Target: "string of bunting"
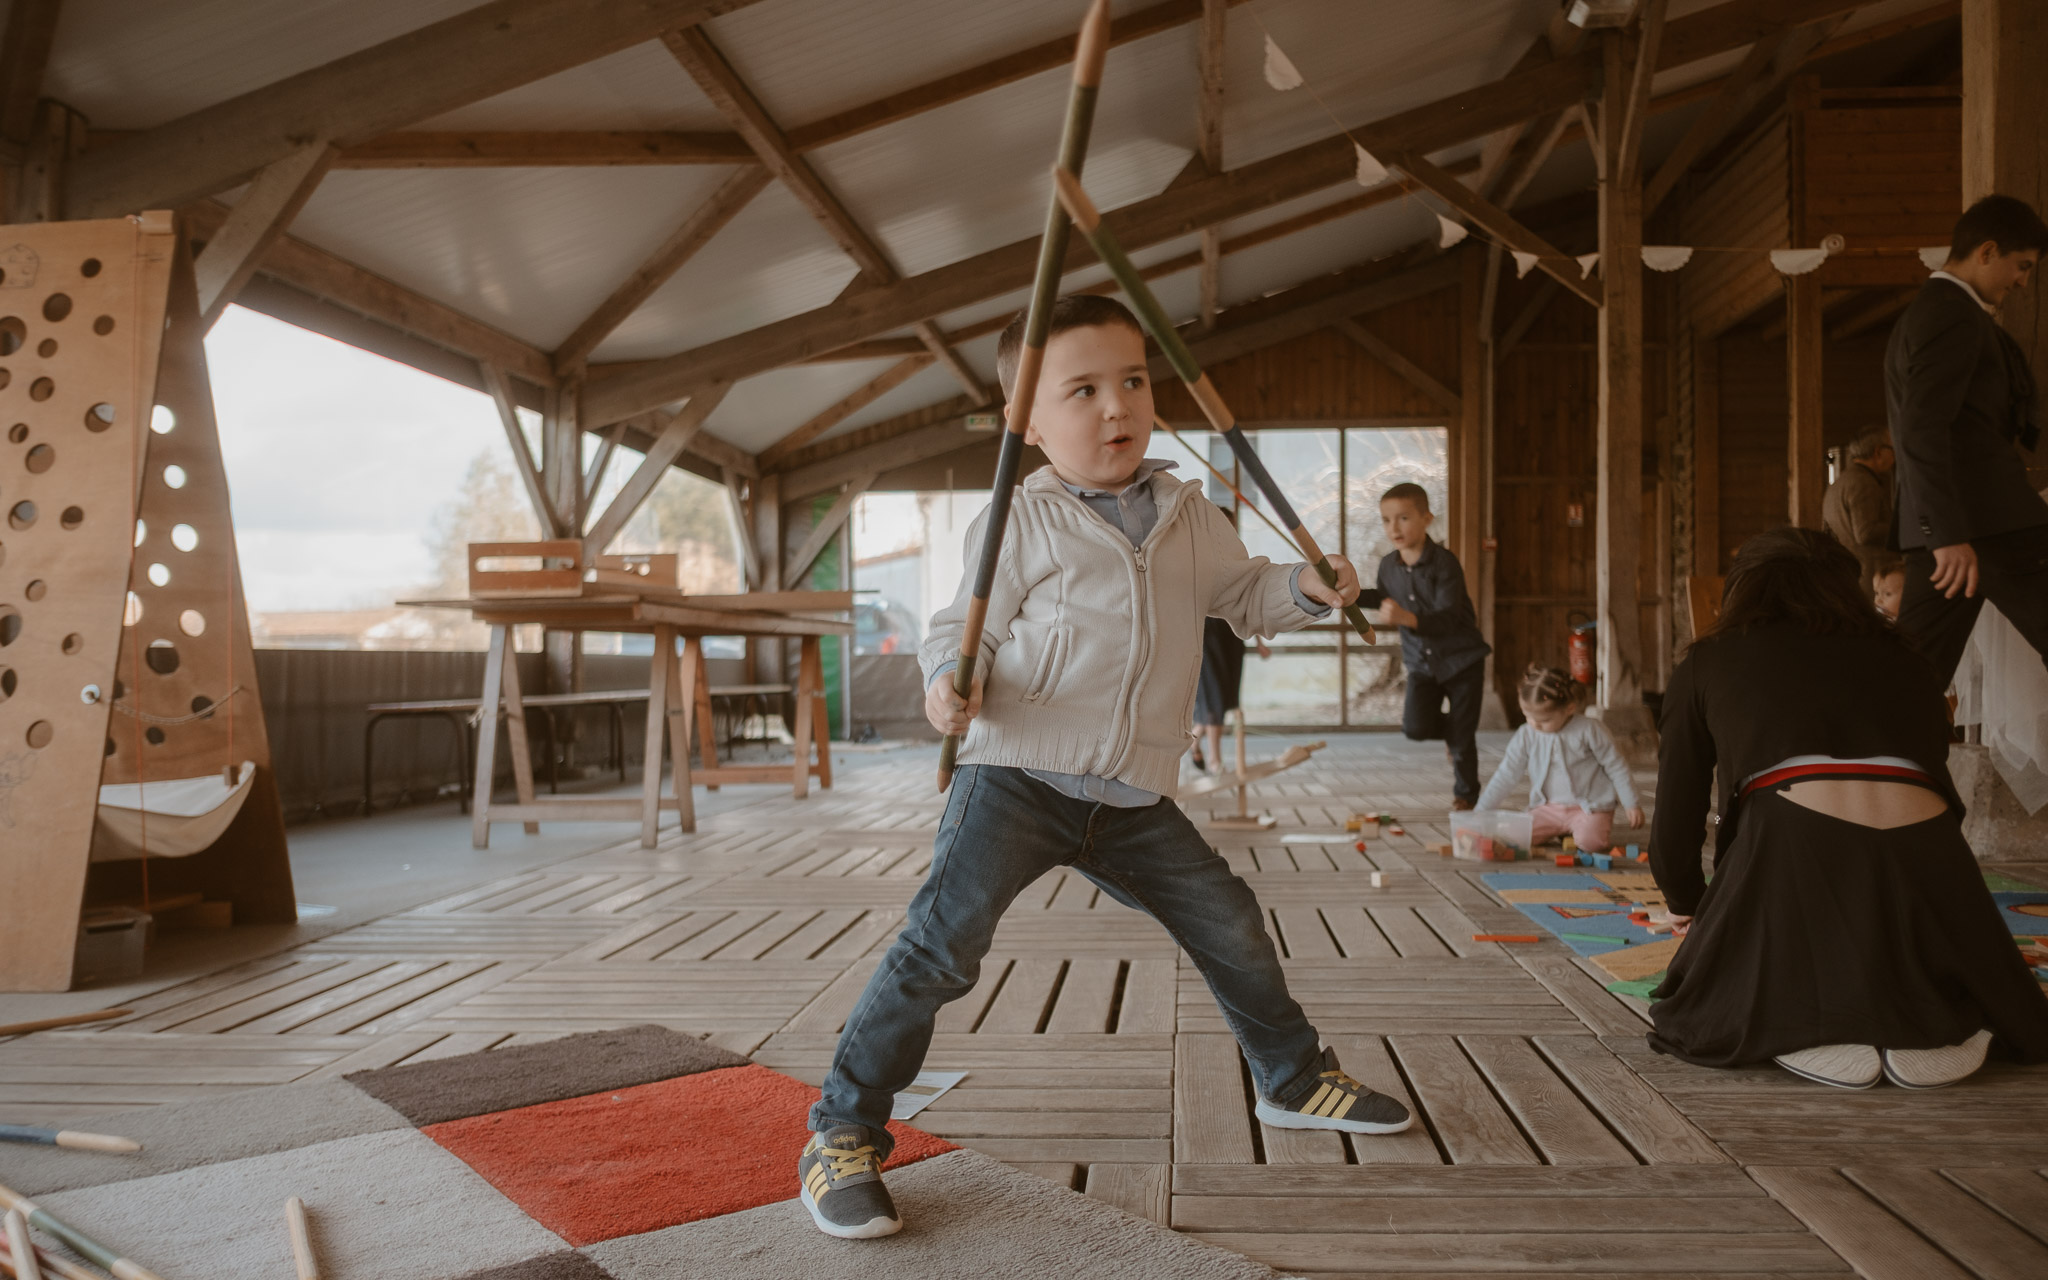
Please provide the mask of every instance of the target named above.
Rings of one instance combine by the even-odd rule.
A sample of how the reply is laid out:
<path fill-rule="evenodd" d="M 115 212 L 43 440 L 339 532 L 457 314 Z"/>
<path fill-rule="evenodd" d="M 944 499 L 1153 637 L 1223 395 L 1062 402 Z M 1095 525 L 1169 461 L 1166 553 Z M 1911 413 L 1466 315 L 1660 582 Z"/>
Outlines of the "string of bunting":
<path fill-rule="evenodd" d="M 1849 249 L 1840 235 L 1830 235 L 1813 248 L 1761 248 L 1749 246 L 1649 245 L 1640 246 L 1642 265 L 1657 272 L 1674 272 L 1685 266 L 1698 253 L 1739 254 L 1767 254 L 1772 267 L 1786 276 L 1804 275 L 1819 269 L 1830 257 L 1891 254 L 1905 251 L 1891 248 Z M 1264 77 L 1271 88 L 1282 93 L 1304 87 L 1335 126 L 1353 143 L 1356 156 L 1355 180 L 1361 188 L 1372 189 L 1392 180 L 1393 174 L 1341 121 L 1266 28 L 1256 8 L 1250 13 L 1264 35 Z M 1468 238 L 1474 229 L 1464 222 L 1431 208 L 1439 226 L 1438 246 L 1447 250 Z M 1507 251 L 1514 261 L 1518 280 L 1527 276 L 1543 256 L 1504 245 L 1482 231 L 1482 237 Z M 1948 245 L 1920 247 L 1916 254 L 1928 271 L 1938 270 L 1948 258 Z M 1582 279 L 1589 278 L 1601 261 L 1599 252 L 1570 256 L 1579 267 Z M 1420 196 L 1413 182 L 1403 182 L 1403 199 Z"/>

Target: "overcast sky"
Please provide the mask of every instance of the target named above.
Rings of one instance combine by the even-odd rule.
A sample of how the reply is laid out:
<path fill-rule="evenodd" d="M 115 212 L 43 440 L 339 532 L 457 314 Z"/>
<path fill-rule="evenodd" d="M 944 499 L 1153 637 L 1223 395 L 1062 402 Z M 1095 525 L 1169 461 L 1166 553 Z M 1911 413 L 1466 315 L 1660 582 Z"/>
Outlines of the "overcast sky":
<path fill-rule="evenodd" d="M 494 407 L 483 394 L 240 307 L 231 307 L 208 336 L 207 349 L 246 592 L 253 612 L 378 607 L 432 577 L 426 543 L 436 509 L 454 497 L 472 458 L 490 448 L 509 466 L 510 458 Z"/>

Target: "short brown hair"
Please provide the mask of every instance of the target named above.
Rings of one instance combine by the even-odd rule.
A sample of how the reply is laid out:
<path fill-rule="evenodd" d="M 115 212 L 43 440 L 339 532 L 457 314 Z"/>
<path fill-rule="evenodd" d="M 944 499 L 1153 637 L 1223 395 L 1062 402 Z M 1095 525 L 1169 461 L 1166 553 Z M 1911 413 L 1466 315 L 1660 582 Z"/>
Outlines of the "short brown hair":
<path fill-rule="evenodd" d="M 1894 553 L 1886 553 L 1876 558 L 1871 575 L 1873 583 L 1891 575 L 1904 573 L 1904 560 L 1901 555 Z"/>
<path fill-rule="evenodd" d="M 1411 502 L 1423 512 L 1428 513 L 1432 510 L 1427 492 L 1421 485 L 1411 482 L 1402 482 L 1391 487 L 1383 493 L 1380 502 L 1399 500 Z"/>
<path fill-rule="evenodd" d="M 1743 632 L 1764 625 L 1783 624 L 1812 635 L 1835 636 L 1892 634 L 1890 624 L 1872 609 L 1859 581 L 1860 567 L 1854 555 L 1828 532 L 1782 525 L 1750 537 L 1738 551 L 1726 577 L 1721 613 L 1708 636 Z"/>
<path fill-rule="evenodd" d="M 1047 339 L 1073 329 L 1103 326 L 1122 326 L 1144 337 L 1143 327 L 1131 311 L 1114 298 L 1095 294 L 1071 294 L 1057 297 L 1050 310 Z M 1028 311 L 1020 311 L 999 336 L 996 354 L 999 385 L 1006 400 L 1013 399 Z"/>
<path fill-rule="evenodd" d="M 2048 253 L 2048 225 L 2032 206 L 2013 196 L 1994 194 L 1983 197 L 1969 207 L 1955 223 L 1949 257 L 1953 261 L 1967 260 L 1983 243 L 1992 242 L 2000 256 L 2030 250 Z"/>

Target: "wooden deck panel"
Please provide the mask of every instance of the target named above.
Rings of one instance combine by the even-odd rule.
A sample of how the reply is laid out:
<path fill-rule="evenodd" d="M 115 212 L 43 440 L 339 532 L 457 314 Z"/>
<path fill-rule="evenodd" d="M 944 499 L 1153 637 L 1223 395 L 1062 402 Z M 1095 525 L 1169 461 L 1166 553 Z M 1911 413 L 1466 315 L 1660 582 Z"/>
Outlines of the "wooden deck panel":
<path fill-rule="evenodd" d="M 1000 925 L 976 987 L 943 1008 L 927 1065 L 969 1074 L 918 1118 L 922 1127 L 1053 1181 L 1302 1276 L 1470 1277 L 1545 1274 L 1620 1276 L 2031 1276 L 2048 1274 L 2048 1184 L 2038 1135 L 2048 1130 L 2048 1072 L 2000 1065 L 1939 1094 L 1831 1092 L 1769 1068 L 1710 1072 L 1651 1052 L 1642 1015 L 1561 944 L 1475 944 L 1472 933 L 1528 930 L 1527 918 L 1488 893 L 1475 867 L 1430 852 L 1444 833 L 1448 775 L 1426 745 L 1360 735 L 1254 790 L 1254 803 L 1281 818 L 1271 832 L 1215 832 L 1218 847 L 1260 898 L 1293 993 L 1350 1073 L 1409 1103 L 1419 1123 L 1404 1135 L 1369 1137 L 1274 1129 L 1255 1120 L 1250 1073 L 1197 968 L 1161 927 L 1066 867 L 1027 887 Z M 117 1022 L 0 1042 L 0 1109 L 30 1123 L 547 1039 L 575 1031 L 653 1021 L 688 1029 L 814 1085 L 923 878 L 940 809 L 924 749 L 848 757 L 839 786 L 794 805 L 776 788 L 726 787 L 692 836 L 669 832 L 653 851 L 625 840 L 157 991 Z M 1331 831 L 1353 810 L 1395 811 L 1408 833 L 1351 844 L 1285 845 L 1287 831 Z M 1234 796 L 1193 809 L 1229 812 Z"/>

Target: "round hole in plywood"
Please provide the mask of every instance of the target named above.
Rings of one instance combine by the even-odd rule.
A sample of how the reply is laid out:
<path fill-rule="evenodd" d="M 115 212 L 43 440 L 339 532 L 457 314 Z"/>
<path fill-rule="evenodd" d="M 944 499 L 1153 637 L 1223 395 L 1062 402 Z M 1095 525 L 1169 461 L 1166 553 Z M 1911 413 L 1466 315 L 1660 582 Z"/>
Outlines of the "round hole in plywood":
<path fill-rule="evenodd" d="M 5 544 L 0 542 L 0 565 L 4 565 L 5 559 Z"/>
<path fill-rule="evenodd" d="M 20 349 L 26 340 L 27 330 L 25 323 L 19 318 L 14 316 L 0 317 L 0 356 L 10 356 Z"/>
<path fill-rule="evenodd" d="M 214 704 L 211 699 L 203 695 L 198 695 L 191 698 L 190 708 L 193 713 L 203 715 L 211 710 Z"/>
<path fill-rule="evenodd" d="M 145 520 L 137 519 L 133 546 L 140 547 L 147 538 L 147 526 Z"/>
<path fill-rule="evenodd" d="M 25 456 L 24 465 L 33 474 L 41 474 L 50 470 L 57 458 L 54 450 L 49 444 L 39 444 L 32 447 Z"/>
<path fill-rule="evenodd" d="M 135 592 L 128 592 L 124 610 L 123 625 L 131 627 L 140 622 L 144 615 L 144 606 L 142 600 Z M 117 681 L 116 699 L 120 696 L 119 685 Z"/>
<path fill-rule="evenodd" d="M 8 520 L 10 527 L 18 531 L 32 527 L 37 518 L 37 509 L 33 501 L 23 500 L 15 504 L 9 511 Z"/>
<path fill-rule="evenodd" d="M 29 582 L 24 589 L 24 596 L 30 603 L 39 602 L 47 595 L 47 583 L 43 580 L 37 579 Z"/>
<path fill-rule="evenodd" d="M 0 368 L 0 389 L 3 389 L 11 383 L 11 372 L 4 368 Z"/>
<path fill-rule="evenodd" d="M 85 518 L 85 514 L 81 507 L 71 506 L 64 509 L 60 516 L 60 524 L 64 530 L 74 530 L 82 524 Z"/>
<path fill-rule="evenodd" d="M 182 523 L 172 527 L 171 538 L 174 547 L 181 552 L 189 552 L 195 549 L 199 542 L 197 531 L 191 525 Z"/>
<path fill-rule="evenodd" d="M 114 319 L 108 315 L 101 315 L 94 320 L 93 329 L 96 334 L 102 336 L 110 334 L 116 325 Z"/>
<path fill-rule="evenodd" d="M 54 357 L 60 348 L 58 342 L 52 338 L 47 338 L 38 344 L 37 352 L 40 358 L 47 359 Z"/>
<path fill-rule="evenodd" d="M 75 656 L 83 650 L 84 646 L 82 636 L 77 633 L 71 633 L 66 635 L 61 643 L 61 650 L 67 656 Z"/>
<path fill-rule="evenodd" d="M 177 422 L 176 414 L 167 406 L 159 404 L 153 407 L 150 424 L 151 430 L 158 435 L 168 434 L 175 429 Z"/>
<path fill-rule="evenodd" d="M 22 632 L 22 619 L 20 613 L 11 606 L 0 604 L 0 647 L 10 646 Z"/>
<path fill-rule="evenodd" d="M 80 272 L 83 277 L 88 278 L 96 277 L 102 269 L 102 264 L 98 258 L 88 258 L 80 265 Z"/>
<path fill-rule="evenodd" d="M 94 405 L 88 409 L 84 417 L 84 424 L 88 430 L 96 433 L 104 431 L 113 424 L 116 418 L 116 411 L 111 404 L 103 402 Z"/>
<path fill-rule="evenodd" d="M 167 567 L 161 563 L 152 563 L 147 570 L 147 576 L 152 585 L 160 587 L 167 586 L 171 579 L 171 574 Z"/>
<path fill-rule="evenodd" d="M 179 619 L 180 630 L 189 637 L 200 637 L 206 629 L 206 621 L 203 615 L 196 610 L 187 609 L 181 612 Z"/>
<path fill-rule="evenodd" d="M 25 441 L 30 434 L 28 426 L 24 423 L 16 423 L 9 429 L 8 438 L 11 443 L 19 444 Z"/>
<path fill-rule="evenodd" d="M 145 731 L 144 736 L 146 741 L 153 746 L 162 744 L 165 740 L 166 736 L 162 728 L 155 726 L 150 726 Z"/>
<path fill-rule="evenodd" d="M 48 746 L 54 737 L 54 729 L 50 722 L 39 720 L 29 726 L 26 736 L 27 745 L 32 749 L 40 750 Z"/>
<path fill-rule="evenodd" d="M 30 398 L 35 401 L 40 402 L 47 401 L 54 393 L 55 388 L 53 380 L 47 377 L 39 377 L 32 383 L 29 390 Z"/>
<path fill-rule="evenodd" d="M 103 756 L 109 758 L 113 757 L 116 753 L 116 745 L 111 735 L 105 739 L 103 752 Z"/>
<path fill-rule="evenodd" d="M 126 696 L 126 688 L 123 682 L 116 678 L 113 684 L 113 699 L 117 702 Z"/>
<path fill-rule="evenodd" d="M 172 464 L 165 467 L 162 474 L 164 482 L 168 487 L 174 490 L 182 489 L 187 481 L 188 475 L 184 468 L 176 464 Z"/>
<path fill-rule="evenodd" d="M 42 310 L 44 318 L 52 323 L 64 320 L 72 312 L 73 304 L 68 295 L 60 292 L 51 294 L 45 301 Z"/>
<path fill-rule="evenodd" d="M 144 654 L 144 661 L 150 669 L 161 675 L 168 675 L 177 671 L 180 664 L 180 656 L 175 646 L 168 640 L 160 639 L 150 642 Z"/>
<path fill-rule="evenodd" d="M 11 668 L 0 667 L 0 703 L 12 697 L 18 685 L 18 676 Z"/>

